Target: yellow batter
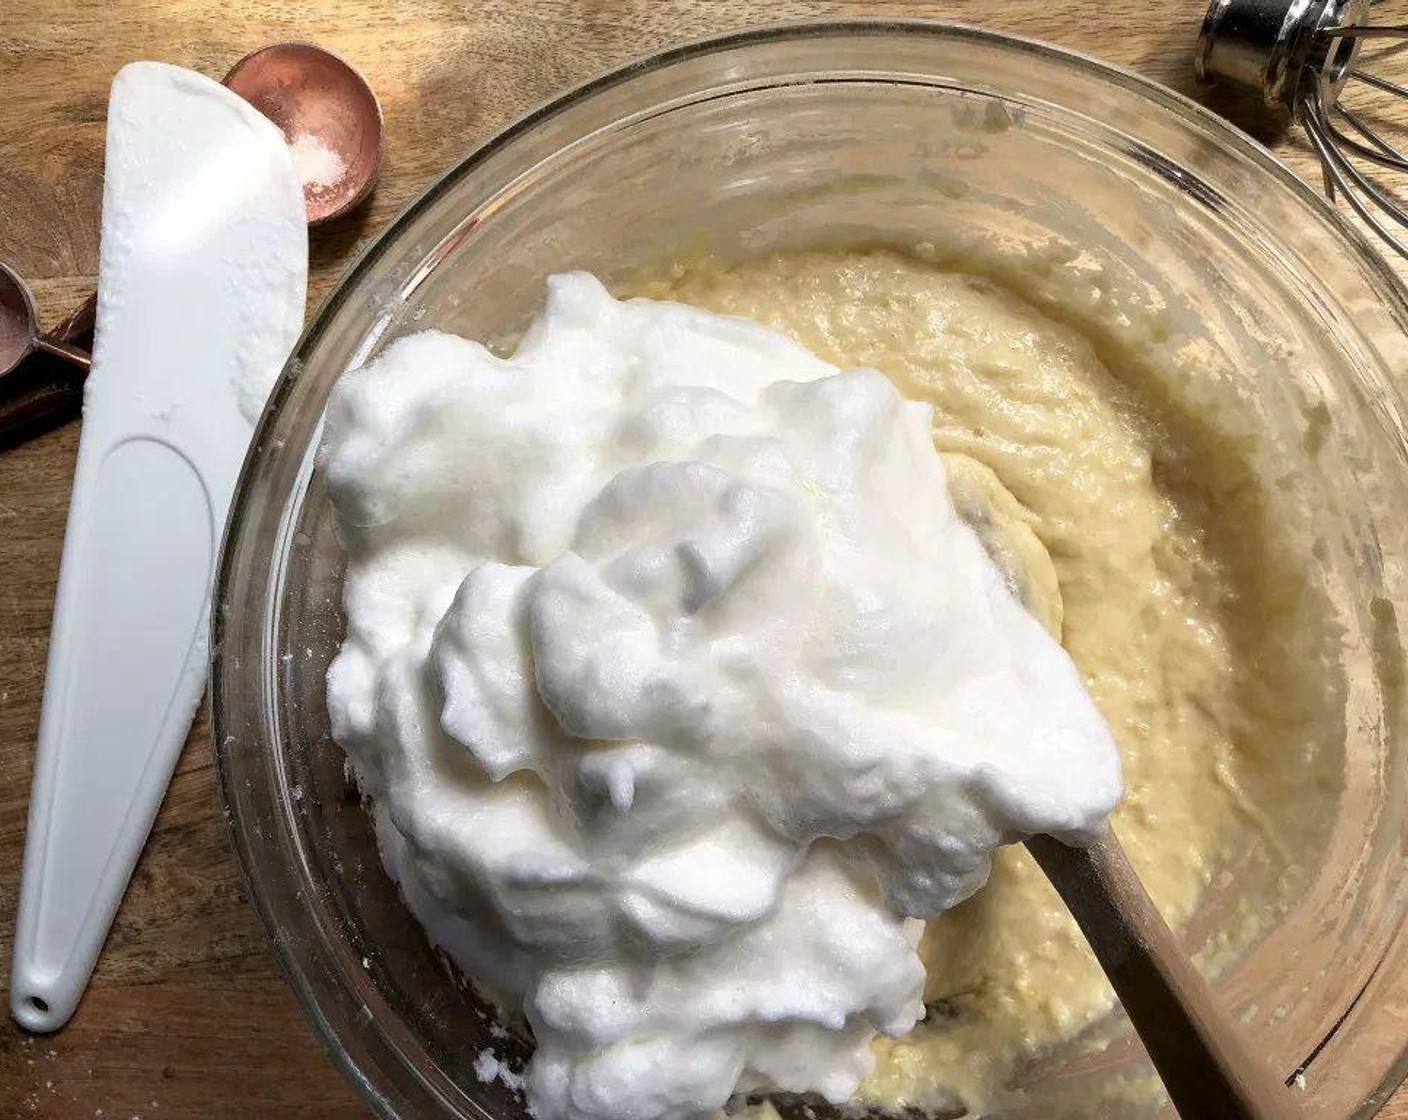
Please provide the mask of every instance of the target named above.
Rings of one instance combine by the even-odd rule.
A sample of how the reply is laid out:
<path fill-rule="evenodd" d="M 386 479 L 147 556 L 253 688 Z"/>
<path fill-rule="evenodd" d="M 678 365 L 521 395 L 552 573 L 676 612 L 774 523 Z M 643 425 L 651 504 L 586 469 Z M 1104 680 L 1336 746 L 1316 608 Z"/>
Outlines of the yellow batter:
<path fill-rule="evenodd" d="M 1311 808 L 1333 796 L 1339 769 L 1335 714 L 1309 679 L 1303 615 L 1296 641 L 1287 640 L 1286 590 L 1304 587 L 1306 557 L 1274 541 L 1257 483 L 1234 451 L 1209 445 L 1208 427 L 1179 412 L 1149 369 L 1107 368 L 1082 332 L 1049 319 L 1016 292 L 898 251 L 798 253 L 728 265 L 710 261 L 639 289 L 640 294 L 673 299 L 771 324 L 838 366 L 879 368 L 908 396 L 934 405 L 934 441 L 947 460 L 955 500 L 1034 613 L 1064 642 L 1121 747 L 1128 793 L 1113 822 L 1164 917 L 1178 927 L 1195 912 L 1216 870 L 1235 860 L 1242 916 L 1212 949 L 1234 953 L 1254 938 L 1304 880 L 1303 854 L 1315 852 L 1332 814 Z M 860 1098 L 886 1108 L 984 1107 L 1013 1075 L 1022 1059 L 1071 1037 L 1109 1013 L 1114 999 L 1074 924 L 1023 849 L 1002 850 L 987 888 L 928 927 L 923 946 L 930 1017 L 907 1038 L 877 1042 L 877 1065 Z"/>

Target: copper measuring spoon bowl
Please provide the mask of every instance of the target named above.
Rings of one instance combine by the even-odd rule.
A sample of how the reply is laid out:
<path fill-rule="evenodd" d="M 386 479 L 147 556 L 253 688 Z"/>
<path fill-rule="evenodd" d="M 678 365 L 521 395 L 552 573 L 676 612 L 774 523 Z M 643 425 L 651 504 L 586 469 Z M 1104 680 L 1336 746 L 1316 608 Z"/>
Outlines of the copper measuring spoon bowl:
<path fill-rule="evenodd" d="M 383 118 L 375 93 L 356 68 L 332 52 L 309 42 L 287 42 L 264 47 L 238 60 L 222 82 L 280 128 L 288 144 L 302 185 L 309 226 L 321 224 L 349 213 L 371 194 L 382 166 Z M 33 297 L 17 272 L 0 262 L 0 451 L 76 417 L 81 410 L 83 383 L 92 359 L 83 345 L 91 334 L 96 308 L 96 294 L 52 333 L 41 332 Z"/>
<path fill-rule="evenodd" d="M 0 263 L 0 450 L 16 445 L 78 415 L 81 411 L 96 302 L 95 296 L 51 333 L 41 332 L 31 292 L 15 272 Z"/>
<path fill-rule="evenodd" d="M 382 165 L 383 121 L 379 103 L 369 84 L 355 68 L 333 52 L 307 42 L 286 42 L 265 47 L 241 58 L 228 73 L 223 82 L 281 129 L 290 147 L 303 187 L 309 225 L 316 225 L 347 214 L 370 194 Z"/>
<path fill-rule="evenodd" d="M 66 341 L 58 335 L 47 335 L 41 332 L 36 307 L 30 290 L 16 272 L 0 261 L 0 379 L 10 373 L 32 352 L 40 350 L 66 361 L 78 370 L 86 372 L 90 365 L 90 354 Z"/>

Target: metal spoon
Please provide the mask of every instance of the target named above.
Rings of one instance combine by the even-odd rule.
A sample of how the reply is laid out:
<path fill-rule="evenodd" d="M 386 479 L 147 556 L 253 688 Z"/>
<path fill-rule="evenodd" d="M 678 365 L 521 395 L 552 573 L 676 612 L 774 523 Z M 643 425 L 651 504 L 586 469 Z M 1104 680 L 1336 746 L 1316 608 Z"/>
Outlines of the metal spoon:
<path fill-rule="evenodd" d="M 0 450 L 13 446 L 77 415 L 81 411 L 84 381 L 91 361 L 85 345 L 91 337 L 96 300 L 91 300 L 50 334 L 41 331 L 31 292 L 14 271 L 0 263 Z"/>
<path fill-rule="evenodd" d="M 383 118 L 373 90 L 356 68 L 332 52 L 308 42 L 287 42 L 262 48 L 236 62 L 223 82 L 279 127 L 289 144 L 301 178 L 309 226 L 319 225 L 347 214 L 371 194 L 380 170 L 383 152 Z M 0 451 L 79 416 L 83 385 L 91 360 L 89 352 L 74 341 L 91 328 L 96 308 L 96 293 L 54 333 L 42 333 L 31 293 L 15 271 L 0 262 Z M 44 362 L 36 352 L 50 354 L 66 363 Z"/>
<path fill-rule="evenodd" d="M 87 352 L 55 335 L 45 335 L 40 330 L 36 308 L 31 292 L 17 273 L 0 261 L 0 379 L 10 373 L 30 353 L 40 350 L 58 357 L 84 373 L 89 369 L 91 359 Z"/>
<path fill-rule="evenodd" d="M 304 41 L 271 45 L 245 56 L 225 75 L 224 84 L 251 104 L 283 131 L 303 183 L 309 225 L 321 224 L 346 214 L 369 196 L 379 173 L 383 152 L 383 121 L 379 103 L 368 83 L 352 65 L 330 51 Z"/>

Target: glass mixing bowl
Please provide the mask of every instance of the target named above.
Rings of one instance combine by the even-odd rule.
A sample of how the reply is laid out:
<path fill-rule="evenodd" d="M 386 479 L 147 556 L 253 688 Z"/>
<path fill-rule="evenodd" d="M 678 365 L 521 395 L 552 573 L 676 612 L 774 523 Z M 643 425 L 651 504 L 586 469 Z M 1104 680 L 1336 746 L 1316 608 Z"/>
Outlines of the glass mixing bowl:
<path fill-rule="evenodd" d="M 1200 358 L 1172 391 L 1215 412 L 1213 386 L 1230 387 L 1285 470 L 1286 515 L 1321 527 L 1323 577 L 1340 611 L 1344 717 L 1343 765 L 1319 859 L 1300 898 L 1260 941 L 1218 970 L 1216 985 L 1285 1076 L 1303 1075 L 1312 1116 L 1370 1115 L 1403 1077 L 1408 1008 L 1408 939 L 1401 931 L 1408 890 L 1402 652 L 1408 487 L 1403 401 L 1393 375 L 1408 369 L 1408 305 L 1382 261 L 1314 192 L 1250 140 L 1194 104 L 1131 74 L 1036 43 L 943 24 L 845 23 L 765 30 L 676 49 L 602 78 L 531 114 L 469 155 L 404 212 L 356 263 L 305 334 L 260 424 L 231 516 L 216 596 L 212 704 L 223 796 L 252 895 L 289 977 L 324 1043 L 380 1116 L 393 1117 L 516 1117 L 523 1106 L 499 1081 L 484 1085 L 472 1067 L 484 1047 L 523 1047 L 492 1039 L 490 1013 L 431 950 L 380 867 L 372 830 L 327 727 L 323 675 L 339 641 L 341 557 L 316 454 L 324 406 L 335 380 L 400 335 L 434 326 L 478 338 L 510 338 L 542 301 L 545 274 L 580 267 L 620 282 L 702 254 L 736 255 L 800 245 L 889 242 L 984 254 L 996 273 L 1039 255 L 1067 279 L 1068 303 L 1105 309 L 1103 344 L 1118 348 L 1148 307 Z M 1152 1115 L 1160 1102 L 1127 1090 L 1149 1067 L 1118 1013 L 1088 1033 L 1104 1045 L 1063 1047 L 1020 1072 L 1028 1093 L 1007 1116 L 1064 1115 L 1072 1100 L 1124 1099 L 1102 1115 Z M 1239 901 L 1235 852 L 1185 934 L 1204 945 Z"/>

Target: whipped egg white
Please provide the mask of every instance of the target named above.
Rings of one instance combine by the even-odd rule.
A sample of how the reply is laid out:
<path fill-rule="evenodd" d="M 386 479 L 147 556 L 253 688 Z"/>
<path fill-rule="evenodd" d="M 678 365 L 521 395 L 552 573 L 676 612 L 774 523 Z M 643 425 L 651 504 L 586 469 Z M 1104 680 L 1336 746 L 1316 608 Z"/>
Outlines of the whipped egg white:
<path fill-rule="evenodd" d="M 546 307 L 510 359 L 436 331 L 405 337 L 339 384 L 329 405 L 322 458 L 344 548 L 347 636 L 327 680 L 332 727 L 372 805 L 384 861 L 434 942 L 489 987 L 519 996 L 538 1046 L 528 1072 L 529 1101 L 540 1120 L 664 1120 L 705 1115 L 739 1091 L 778 1089 L 847 1100 L 870 1068 L 875 1034 L 902 1035 L 921 1017 L 924 970 L 915 950 L 920 925 L 982 886 L 995 848 L 1041 831 L 1078 842 L 1098 832 L 1122 793 L 1117 749 L 1066 653 L 1022 606 L 949 499 L 925 406 L 904 400 L 879 372 L 836 369 L 771 329 L 675 303 L 615 299 L 590 275 L 552 277 Z"/>

